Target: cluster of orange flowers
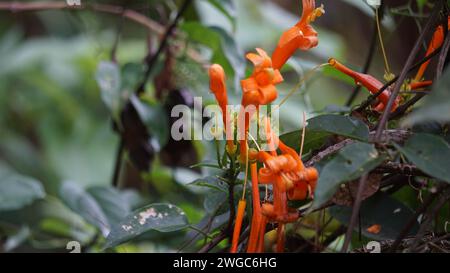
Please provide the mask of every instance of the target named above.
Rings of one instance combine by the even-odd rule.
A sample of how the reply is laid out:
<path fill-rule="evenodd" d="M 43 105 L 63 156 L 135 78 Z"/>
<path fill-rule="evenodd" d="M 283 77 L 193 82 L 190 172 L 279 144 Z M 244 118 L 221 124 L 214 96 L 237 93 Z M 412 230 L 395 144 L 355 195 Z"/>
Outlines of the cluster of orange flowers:
<path fill-rule="evenodd" d="M 318 178 L 318 171 L 314 168 L 305 168 L 299 154 L 293 149 L 284 144 L 272 131 L 269 120 L 265 120 L 267 138 L 271 152 L 262 151 L 249 153 L 247 139 L 247 135 L 252 117 L 260 106 L 269 104 L 276 100 L 278 94 L 276 85 L 282 82 L 283 78 L 279 70 L 295 52 L 297 49 L 308 50 L 318 45 L 317 31 L 309 24 L 324 13 L 323 7 L 315 8 L 315 0 L 303 0 L 303 12 L 300 21 L 282 35 L 271 58 L 263 49 L 256 48 L 257 53 L 250 53 L 245 56 L 254 66 L 253 72 L 248 78 L 241 81 L 241 86 L 243 90 L 238 128 L 244 131 L 244 136 L 239 143 L 239 156 L 242 162 L 251 161 L 252 201 L 253 211 L 247 252 L 264 252 L 264 238 L 267 222 L 277 223 L 277 237 L 276 252 L 283 252 L 285 239 L 285 224 L 296 221 L 300 214 L 294 209 L 288 208 L 288 200 L 305 200 L 308 196 L 312 197 Z M 215 64 L 210 67 L 210 89 L 214 94 L 223 114 L 224 124 L 228 127 L 231 119 L 226 107 L 228 101 L 226 91 L 224 70 L 220 65 Z M 245 211 L 246 202 L 244 199 L 239 201 L 231 248 L 230 252 L 236 252 L 238 247 L 238 241 Z M 260 184 L 272 184 L 273 201 L 261 203 L 259 187 Z M 230 132 L 226 132 L 227 136 L 227 152 L 232 154 L 237 150 Z M 249 112 L 247 106 L 253 106 L 254 111 Z M 258 169 L 257 161 L 264 166 Z M 279 147 L 281 154 L 277 153 L 275 147 Z"/>

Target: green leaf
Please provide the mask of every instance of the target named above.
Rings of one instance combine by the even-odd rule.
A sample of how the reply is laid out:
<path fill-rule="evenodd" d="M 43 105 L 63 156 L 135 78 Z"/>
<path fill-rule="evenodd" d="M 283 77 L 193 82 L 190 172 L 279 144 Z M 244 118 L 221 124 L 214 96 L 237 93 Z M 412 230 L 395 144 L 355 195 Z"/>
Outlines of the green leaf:
<path fill-rule="evenodd" d="M 152 204 L 139 209 L 130 214 L 120 223 L 114 226 L 107 238 L 105 248 L 110 248 L 130 240 L 150 230 L 154 230 L 162 232 L 170 232 L 180 230 L 189 226 L 188 220 L 184 212 L 179 208 L 173 205 L 159 203 L 157 204 Z"/>
<path fill-rule="evenodd" d="M 150 104 L 142 102 L 137 96 L 133 95 L 129 98 L 131 102 L 135 108 L 139 116 L 151 133 L 156 139 L 158 143 L 160 149 L 166 145 L 168 141 L 169 137 L 169 123 L 166 111 L 161 104 Z"/>
<path fill-rule="evenodd" d="M 427 121 L 448 122 L 450 121 L 450 69 L 447 69 L 440 79 L 435 85 L 429 95 L 425 96 L 423 104 L 417 110 L 413 111 L 411 115 L 406 118 L 402 124 L 405 126 L 409 126 L 413 124 L 422 123 Z"/>
<path fill-rule="evenodd" d="M 206 192 L 203 204 L 205 210 L 208 214 L 212 214 L 217 213 L 219 208 L 221 208 L 220 213 L 228 209 L 228 206 L 224 206 L 224 204 L 227 200 L 228 194 L 228 186 L 225 182 L 221 180 L 216 176 L 208 176 L 203 178 L 196 180 L 187 185 L 189 185 L 206 188 L 210 189 Z"/>
<path fill-rule="evenodd" d="M 190 40 L 203 45 L 211 49 L 212 53 L 211 62 L 222 65 L 228 78 L 235 78 L 235 83 L 244 75 L 246 63 L 242 53 L 234 40 L 226 31 L 221 28 L 213 26 L 208 27 L 196 22 L 187 22 L 180 26 L 182 30 L 188 34 Z"/>
<path fill-rule="evenodd" d="M 235 0 L 206 0 L 223 14 L 227 17 L 233 26 L 234 29 L 236 26 L 236 13 L 237 15 L 236 7 L 234 1 Z"/>
<path fill-rule="evenodd" d="M 35 200 L 44 198 L 46 194 L 42 185 L 40 182 L 30 177 L 14 174 L 9 173 L 0 178 L 0 211 L 13 210 L 20 209 L 34 202 Z"/>
<path fill-rule="evenodd" d="M 407 141 L 403 147 L 396 144 L 394 144 L 399 151 L 406 156 L 409 161 L 414 164 L 425 173 L 431 176 L 450 183 L 450 145 L 443 139 L 435 135 L 427 134 L 415 134 Z"/>
<path fill-rule="evenodd" d="M 361 230 L 363 235 L 374 240 L 391 240 L 396 239 L 401 231 L 414 215 L 414 211 L 413 211 L 402 203 L 395 199 L 383 193 L 379 193 L 362 202 L 360 211 L 361 219 Z M 352 207 L 340 206 L 334 206 L 329 209 L 330 214 L 343 224 L 348 226 L 352 211 Z M 380 233 L 376 234 L 368 232 L 367 229 L 373 225 L 381 225 Z M 416 221 L 408 235 L 416 234 L 418 230 L 418 224 Z M 358 225 L 355 225 L 355 231 L 359 230 Z"/>
<path fill-rule="evenodd" d="M 325 132 L 332 134 L 340 135 L 359 140 L 364 141 L 368 141 L 369 134 L 369 130 L 366 124 L 364 124 L 361 120 L 346 116 L 338 115 L 323 115 L 312 118 L 308 121 L 308 125 L 307 127 L 309 130 Z"/>
<path fill-rule="evenodd" d="M 110 227 L 107 219 L 103 211 L 99 205 L 93 197 L 76 183 L 69 182 L 65 182 L 61 185 L 60 192 L 60 196 L 63 201 L 68 207 L 81 216 L 88 222 L 100 229 L 100 230 L 105 237 L 109 232 Z"/>
<path fill-rule="evenodd" d="M 225 204 L 228 199 L 228 193 L 222 192 L 223 191 L 210 190 L 205 196 L 204 203 L 203 201 L 203 206 L 205 210 L 208 214 L 221 213 L 225 212 L 225 211 L 229 210 L 228 202 L 225 206 Z"/>
<path fill-rule="evenodd" d="M 48 240 L 49 235 L 57 237 L 72 238 L 82 243 L 85 243 L 92 239 L 95 234 L 93 228 L 87 224 L 83 219 L 68 208 L 58 199 L 49 195 L 45 199 L 41 199 L 36 201 L 31 205 L 25 207 L 19 210 L 13 211 L 8 211 L 0 213 L 0 222 L 11 223 L 15 225 L 22 225 L 29 226 L 36 240 L 42 238 Z"/>
<path fill-rule="evenodd" d="M 304 154 L 306 154 L 311 151 L 320 148 L 325 142 L 329 138 L 330 134 L 325 132 L 320 132 L 306 129 L 305 136 L 304 144 L 303 148 Z M 290 147 L 299 151 L 302 131 L 293 131 L 293 132 L 287 133 L 280 136 L 280 140 Z"/>
<path fill-rule="evenodd" d="M 110 186 L 93 186 L 95 187 L 90 187 L 87 191 L 97 202 L 103 211 L 108 220 L 109 225 L 112 226 L 116 225 L 128 215 L 132 211 L 131 206 L 127 199 L 116 189 Z"/>
<path fill-rule="evenodd" d="M 217 191 L 227 193 L 227 188 L 228 188 L 225 182 L 221 180 L 216 176 L 209 176 L 199 179 L 197 179 L 194 181 L 188 184 L 193 186 L 204 187 L 216 190 Z"/>
<path fill-rule="evenodd" d="M 368 141 L 369 134 L 369 130 L 366 124 L 359 120 L 350 117 L 339 115 L 321 115 L 308 120 L 305 134 L 304 151 L 305 154 L 312 150 L 317 149 L 322 146 L 328 137 L 334 134 L 339 135 L 358 140 L 364 141 Z M 280 139 L 289 146 L 299 151 L 302 130 L 296 131 L 281 135 Z"/>
<path fill-rule="evenodd" d="M 315 192 L 314 202 L 312 208 L 317 208 L 329 200 L 337 190 L 342 183 L 351 181 L 356 179 L 375 168 L 385 160 L 384 156 L 381 156 L 372 144 L 357 142 L 345 147 L 322 168 Z"/>
<path fill-rule="evenodd" d="M 107 107 L 116 121 L 119 121 L 119 118 L 123 103 L 121 96 L 121 76 L 119 67 L 115 63 L 103 61 L 99 63 L 96 74 L 96 80 L 101 92 L 101 97 L 104 103 Z"/>
<path fill-rule="evenodd" d="M 126 64 L 122 66 L 121 73 L 121 92 L 125 92 L 127 95 L 133 93 L 135 88 L 142 79 L 144 72 L 144 66 L 140 63 L 126 63 Z"/>

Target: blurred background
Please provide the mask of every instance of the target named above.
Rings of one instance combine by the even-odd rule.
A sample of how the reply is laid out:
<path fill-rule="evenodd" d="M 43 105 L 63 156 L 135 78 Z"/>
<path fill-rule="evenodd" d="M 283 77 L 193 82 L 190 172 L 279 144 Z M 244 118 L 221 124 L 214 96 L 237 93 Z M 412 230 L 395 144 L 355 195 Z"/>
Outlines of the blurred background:
<path fill-rule="evenodd" d="M 127 152 L 120 166 L 119 187 L 112 187 L 120 137 L 112 124 L 117 115 L 117 105 L 133 92 L 142 76 L 145 55 L 156 50 L 161 32 L 173 19 L 181 2 L 173 0 L 95 1 L 80 0 L 84 8 L 28 11 L 17 9 L 2 0 L 0 4 L 0 179 L 8 177 L 7 191 L 0 192 L 0 252 L 15 251 L 66 251 L 67 241 L 79 241 L 85 251 L 101 251 L 102 240 L 112 226 L 134 209 L 153 202 L 167 202 L 175 204 L 185 211 L 190 223 L 205 221 L 211 207 L 208 202 L 218 202 L 223 196 L 205 199 L 205 190 L 186 184 L 213 173 L 211 169 L 202 167 L 188 168 L 197 163 L 215 160 L 214 143 L 203 141 L 184 141 L 178 143 L 170 140 L 168 128 L 172 121 L 168 110 L 176 102 L 190 104 L 192 96 L 201 96 L 206 104 L 215 103 L 210 92 L 205 68 L 209 62 L 226 59 L 231 101 L 237 103 L 241 92 L 234 83 L 252 68 L 244 60 L 244 53 L 259 47 L 272 52 L 282 32 L 297 22 L 301 14 L 301 0 L 228 0 L 219 8 L 213 1 L 196 0 L 186 13 L 170 43 L 175 50 L 159 60 L 145 88 L 146 123 L 152 137 L 152 157 L 148 172 L 135 167 Z M 373 40 L 374 12 L 363 0 L 320 0 L 316 2 L 325 6 L 326 14 L 313 23 L 320 40 L 319 46 L 308 52 L 298 52 L 283 71 L 286 81 L 278 87 L 281 100 L 309 70 L 333 57 L 357 70 L 362 70 Z M 315 72 L 281 109 L 281 132 L 288 132 L 302 127 L 302 112 L 306 111 L 309 118 L 319 113 L 342 110 L 355 85 L 351 81 L 326 67 Z M 385 1 L 382 29 L 390 65 L 395 74 L 401 68 L 420 30 L 424 1 L 406 0 Z M 192 232 L 159 233 L 147 231 L 142 239 L 115 249 L 120 252 L 134 252 L 177 251 L 183 243 L 194 236 Z M 369 72 L 381 80 L 385 72 L 380 51 L 377 46 Z M 135 11 L 150 19 L 153 25 L 147 25 L 122 17 L 120 6 Z M 121 76 L 118 90 L 110 90 L 111 80 L 118 72 Z M 109 13 L 91 5 L 108 5 Z M 215 219 L 215 226 L 223 225 L 225 217 Z M 363 90 L 354 105 L 368 96 Z M 4 194 L 7 192 L 18 193 L 18 198 Z M 38 1 L 20 1 L 20 3 L 38 3 Z M 169 62 L 171 72 L 166 71 Z"/>

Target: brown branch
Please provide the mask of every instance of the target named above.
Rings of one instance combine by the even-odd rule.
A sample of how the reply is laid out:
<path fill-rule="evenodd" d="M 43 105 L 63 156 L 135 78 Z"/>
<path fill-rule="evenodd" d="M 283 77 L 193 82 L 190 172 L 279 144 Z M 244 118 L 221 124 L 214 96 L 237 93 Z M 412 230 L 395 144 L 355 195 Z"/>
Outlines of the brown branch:
<path fill-rule="evenodd" d="M 175 29 L 185 12 L 192 2 L 192 0 L 185 0 L 179 10 L 174 20 L 169 26 L 164 33 L 157 51 L 153 55 L 150 51 L 145 59 L 146 64 L 147 66 L 146 70 L 144 74 L 144 78 L 139 86 L 136 91 L 138 95 L 144 92 L 145 85 L 149 78 L 152 70 L 163 50 L 168 43 L 169 39 L 173 33 Z"/>
<path fill-rule="evenodd" d="M 355 142 L 355 140 L 351 139 L 346 139 L 325 149 L 321 151 L 315 155 L 309 160 L 304 165 L 308 167 L 312 166 L 329 156 L 336 153 L 346 146 Z M 392 141 L 398 143 L 402 143 L 412 134 L 405 130 L 385 130 L 381 138 L 380 143 L 388 143 Z M 375 132 L 371 132 L 369 135 L 369 141 L 373 141 L 375 136 Z"/>
<path fill-rule="evenodd" d="M 444 42 L 442 46 L 442 50 L 439 56 L 439 60 L 437 65 L 436 74 L 436 80 L 437 80 L 441 77 L 443 69 L 444 69 L 445 61 L 447 57 L 449 51 L 450 45 L 450 36 L 448 31 Z"/>
<path fill-rule="evenodd" d="M 374 172 L 379 173 L 388 173 L 405 175 L 410 176 L 424 176 L 428 177 L 428 175 L 427 175 L 417 168 L 415 165 L 398 163 L 391 162 L 387 162 L 375 168 Z"/>
<path fill-rule="evenodd" d="M 122 8 L 124 7 L 107 4 L 85 4 L 78 6 L 70 6 L 62 1 L 43 1 L 41 2 L 31 2 L 27 3 L 17 2 L 6 2 L 0 3 L 0 10 L 7 10 L 11 12 L 43 11 L 46 10 L 91 10 L 116 15 L 120 15 L 145 27 L 153 32 L 157 33 L 158 35 L 162 35 L 164 32 L 164 27 L 158 23 L 150 19 L 146 16 L 136 11 L 129 9 Z"/>

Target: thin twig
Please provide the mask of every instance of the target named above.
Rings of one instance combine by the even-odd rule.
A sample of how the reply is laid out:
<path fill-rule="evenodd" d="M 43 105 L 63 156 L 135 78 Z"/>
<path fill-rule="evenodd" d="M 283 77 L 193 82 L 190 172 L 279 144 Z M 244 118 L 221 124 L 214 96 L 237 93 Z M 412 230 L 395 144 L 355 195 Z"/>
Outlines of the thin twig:
<path fill-rule="evenodd" d="M 390 115 L 389 120 L 393 120 L 397 119 L 401 117 L 405 114 L 408 109 L 414 105 L 424 97 L 428 94 L 422 93 L 418 94 L 416 94 L 413 98 L 409 100 L 405 103 L 400 106 Z"/>
<path fill-rule="evenodd" d="M 432 208 L 430 212 L 425 214 L 425 220 L 423 224 L 421 225 L 419 230 L 414 240 L 410 249 L 413 253 L 416 250 L 419 245 L 420 241 L 420 240 L 426 232 L 430 225 L 431 225 L 433 220 L 438 213 L 439 211 L 446 203 L 450 198 L 450 192 L 449 187 L 447 184 L 443 191 L 439 196 L 434 207 Z"/>
<path fill-rule="evenodd" d="M 444 43 L 443 42 L 441 53 L 440 53 L 436 71 L 436 75 L 435 80 L 437 80 L 441 77 L 447 57 L 450 46 L 450 36 L 448 32 L 447 33 Z"/>
<path fill-rule="evenodd" d="M 149 78 L 153 68 L 157 61 L 163 50 L 166 46 L 174 30 L 178 24 L 183 15 L 192 2 L 192 0 L 185 0 L 179 10 L 173 22 L 169 26 L 166 30 L 161 41 L 156 53 L 153 54 L 149 52 L 145 59 L 146 65 L 147 66 L 144 74 L 144 78 L 139 86 L 136 91 L 137 96 L 143 92 L 144 92 L 145 85 Z"/>
<path fill-rule="evenodd" d="M 416 210 L 414 214 L 408 222 L 403 228 L 400 232 L 398 236 L 390 247 L 389 252 L 395 252 L 401 243 L 402 241 L 408 234 L 414 225 L 416 222 L 417 224 L 417 219 L 421 214 L 425 212 L 427 208 L 431 205 L 437 196 L 442 192 L 443 188 L 440 188 L 435 192 L 429 195 L 427 198 L 417 210 Z"/>
<path fill-rule="evenodd" d="M 437 3 L 434 8 L 418 39 L 417 39 L 413 48 L 411 51 L 407 60 L 394 87 L 384 111 L 377 126 L 375 138 L 376 143 L 381 137 L 382 133 L 385 128 L 391 112 L 392 107 L 398 95 L 403 83 L 407 76 L 408 72 L 408 68 L 412 65 L 415 58 L 421 47 L 421 43 L 425 38 L 427 34 L 433 25 L 436 18 L 439 13 L 441 7 L 441 3 Z"/>
<path fill-rule="evenodd" d="M 368 179 L 368 175 L 366 172 L 360 179 L 358 189 L 354 203 L 352 211 L 352 214 L 348 225 L 343 246 L 341 250 L 341 252 L 347 252 L 351 239 L 353 231 L 353 229 L 358 219 L 362 199 L 362 195 L 365 188 L 366 183 Z"/>
<path fill-rule="evenodd" d="M 207 244 L 201 248 L 198 252 L 199 253 L 206 253 L 208 252 L 216 246 L 227 237 L 227 233 L 226 231 L 222 231 Z"/>

